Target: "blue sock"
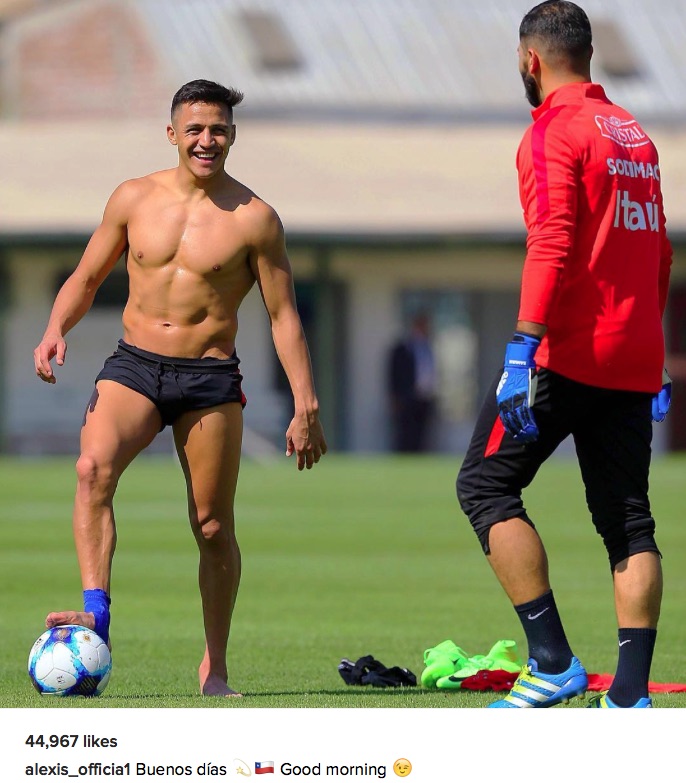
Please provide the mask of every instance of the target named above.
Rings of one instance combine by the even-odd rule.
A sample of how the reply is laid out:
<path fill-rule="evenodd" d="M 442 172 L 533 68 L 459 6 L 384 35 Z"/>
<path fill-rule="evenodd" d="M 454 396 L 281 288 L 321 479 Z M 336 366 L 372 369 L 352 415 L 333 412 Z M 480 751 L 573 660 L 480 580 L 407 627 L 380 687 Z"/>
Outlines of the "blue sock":
<path fill-rule="evenodd" d="M 83 590 L 84 604 L 84 611 L 88 612 L 92 612 L 95 618 L 95 626 L 94 631 L 99 636 L 107 643 L 109 639 L 110 613 L 110 606 L 111 600 L 105 591 L 101 589 Z"/>

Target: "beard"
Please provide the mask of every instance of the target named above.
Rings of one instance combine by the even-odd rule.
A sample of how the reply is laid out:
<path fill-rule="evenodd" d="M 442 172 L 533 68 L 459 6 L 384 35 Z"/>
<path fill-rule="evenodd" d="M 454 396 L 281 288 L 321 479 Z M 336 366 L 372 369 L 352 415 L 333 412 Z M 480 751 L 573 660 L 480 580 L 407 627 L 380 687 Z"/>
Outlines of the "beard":
<path fill-rule="evenodd" d="M 521 75 L 525 90 L 525 95 L 528 101 L 534 108 L 538 108 L 542 102 L 536 81 L 532 75 L 527 73 L 522 73 Z"/>

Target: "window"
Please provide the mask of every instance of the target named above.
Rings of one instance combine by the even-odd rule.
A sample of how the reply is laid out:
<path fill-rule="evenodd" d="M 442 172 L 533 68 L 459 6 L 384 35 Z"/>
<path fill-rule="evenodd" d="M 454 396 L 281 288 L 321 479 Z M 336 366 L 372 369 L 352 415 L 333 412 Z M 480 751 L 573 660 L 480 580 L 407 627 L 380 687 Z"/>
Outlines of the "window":
<path fill-rule="evenodd" d="M 614 21 L 607 19 L 602 19 L 593 21 L 594 59 L 608 76 L 622 79 L 640 76 L 640 69 L 635 58 L 634 52 L 621 31 Z"/>
<path fill-rule="evenodd" d="M 267 11 L 245 10 L 239 15 L 246 30 L 255 54 L 258 68 L 271 71 L 298 70 L 302 64 L 301 54 L 296 44 L 279 16 Z"/>

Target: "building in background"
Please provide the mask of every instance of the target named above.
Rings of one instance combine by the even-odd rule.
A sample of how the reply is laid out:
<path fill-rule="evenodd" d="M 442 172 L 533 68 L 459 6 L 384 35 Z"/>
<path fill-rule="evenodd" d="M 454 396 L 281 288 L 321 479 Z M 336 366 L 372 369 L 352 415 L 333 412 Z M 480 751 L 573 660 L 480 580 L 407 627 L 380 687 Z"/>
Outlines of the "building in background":
<path fill-rule="evenodd" d="M 119 336 L 126 281 L 124 268 L 116 269 L 101 290 L 90 314 L 70 333 L 68 360 L 53 388 L 36 382 L 31 359 L 59 285 L 75 266 L 112 190 L 123 180 L 176 164 L 164 133 L 172 94 L 184 81 L 207 77 L 245 90 L 246 100 L 236 111 L 238 138 L 227 169 L 277 209 L 285 224 L 300 308 L 313 356 L 327 434 L 335 450 L 386 451 L 390 445 L 384 361 L 392 341 L 418 309 L 431 311 L 439 384 L 434 450 L 460 453 L 470 435 L 476 405 L 496 369 L 515 320 L 525 240 L 513 158 L 529 116 L 515 57 L 518 22 L 533 2 L 487 0 L 197 0 L 0 0 L 0 143 L 5 151 L 0 186 L 0 431 L 5 451 L 33 454 L 74 451 L 90 384 Z M 595 34 L 594 73 L 613 99 L 630 107 L 655 139 L 661 152 L 666 209 L 676 252 L 667 328 L 676 404 L 664 427 L 656 428 L 658 448 L 686 448 L 686 134 L 686 49 L 686 14 L 681 0 L 661 0 L 659 15 L 649 0 L 586 0 Z M 253 290 L 241 308 L 237 347 L 245 377 L 247 449 L 282 443 L 288 400 L 258 292 Z M 172 448 L 163 436 L 153 448 Z"/>

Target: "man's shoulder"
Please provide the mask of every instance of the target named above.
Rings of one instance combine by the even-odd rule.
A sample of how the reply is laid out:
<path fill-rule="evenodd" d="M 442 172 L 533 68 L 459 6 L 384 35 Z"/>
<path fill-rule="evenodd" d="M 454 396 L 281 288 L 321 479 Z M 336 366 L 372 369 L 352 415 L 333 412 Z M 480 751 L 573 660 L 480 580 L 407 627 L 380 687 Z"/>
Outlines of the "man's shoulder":
<path fill-rule="evenodd" d="M 553 106 L 546 111 L 535 118 L 530 128 L 531 133 L 540 132 L 549 128 L 554 132 L 563 132 L 570 122 L 587 112 L 587 106 L 580 102 L 560 104 Z"/>
<path fill-rule="evenodd" d="M 149 186 L 142 182 L 143 178 L 137 179 L 126 180 L 119 185 L 112 193 L 109 198 L 105 210 L 104 221 L 109 222 L 113 221 L 118 224 L 125 225 L 129 220 L 135 208 L 136 204 L 140 203 L 141 198 L 145 190 Z"/>
<path fill-rule="evenodd" d="M 114 191 L 113 196 L 118 196 L 122 198 L 139 198 L 161 186 L 167 178 L 168 172 L 164 171 L 150 173 L 143 176 L 126 180 L 121 183 Z"/>
<path fill-rule="evenodd" d="M 276 214 L 275 209 L 260 196 L 248 186 L 232 177 L 229 176 L 231 190 L 240 197 L 242 205 L 248 207 L 250 211 L 257 215 L 263 215 Z"/>
<path fill-rule="evenodd" d="M 650 138 L 632 112 L 607 99 L 603 101 L 595 100 L 584 101 L 581 105 L 566 107 L 551 119 L 545 133 L 548 144 L 564 147 L 584 156 L 602 155 L 616 153 L 618 148 L 652 147 Z"/>
<path fill-rule="evenodd" d="M 248 187 L 236 180 L 232 180 L 232 188 L 234 196 L 238 196 L 238 205 L 237 214 L 241 219 L 256 228 L 262 230 L 281 228 L 281 222 L 277 211 L 267 202 Z"/>
<path fill-rule="evenodd" d="M 606 118 L 615 124 L 626 123 L 638 123 L 633 114 L 626 109 L 608 99 L 603 93 L 603 101 L 594 96 L 590 99 L 573 101 L 556 105 L 539 116 L 528 129 L 529 133 L 548 133 L 571 140 L 578 139 L 584 135 L 595 135 L 601 125 L 602 120 Z"/>
<path fill-rule="evenodd" d="M 519 145 L 516 157 L 516 164 L 520 178 L 526 174 L 532 174 L 536 166 L 536 162 L 545 159 L 553 152 L 557 155 L 568 156 L 575 156 L 579 154 L 579 150 L 583 143 L 582 137 L 584 133 L 580 132 L 574 119 L 575 107 L 557 106 L 539 116 L 526 128 Z"/>
<path fill-rule="evenodd" d="M 542 150 L 552 145 L 564 148 L 577 149 L 582 138 L 590 133 L 593 122 L 593 116 L 581 103 L 570 103 L 554 106 L 536 118 L 525 132 L 520 148 L 525 145 L 532 148 Z"/>

